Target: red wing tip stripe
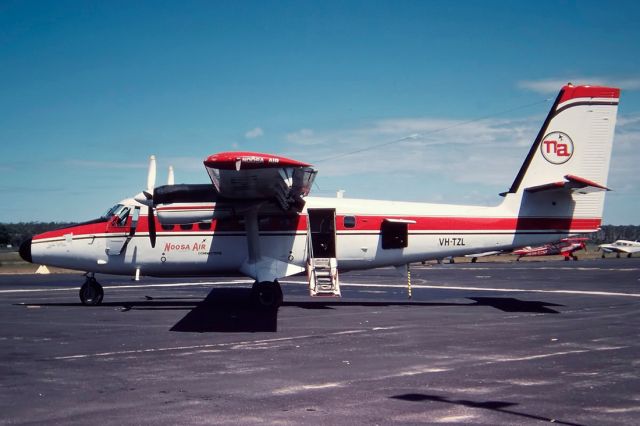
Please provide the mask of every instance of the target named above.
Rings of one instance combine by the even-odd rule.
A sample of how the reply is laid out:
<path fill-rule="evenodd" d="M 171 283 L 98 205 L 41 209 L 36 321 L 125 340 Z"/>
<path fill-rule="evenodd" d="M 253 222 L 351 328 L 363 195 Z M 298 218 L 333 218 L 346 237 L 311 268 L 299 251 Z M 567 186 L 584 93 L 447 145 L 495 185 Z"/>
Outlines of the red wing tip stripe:
<path fill-rule="evenodd" d="M 291 159 L 286 157 L 263 153 L 239 151 L 240 152 L 225 152 L 214 154 L 206 158 L 204 162 L 205 166 L 210 168 L 230 170 L 237 170 L 237 163 L 241 164 L 241 169 L 253 168 L 251 169 L 262 168 L 300 167 L 309 167 L 310 164 Z"/>

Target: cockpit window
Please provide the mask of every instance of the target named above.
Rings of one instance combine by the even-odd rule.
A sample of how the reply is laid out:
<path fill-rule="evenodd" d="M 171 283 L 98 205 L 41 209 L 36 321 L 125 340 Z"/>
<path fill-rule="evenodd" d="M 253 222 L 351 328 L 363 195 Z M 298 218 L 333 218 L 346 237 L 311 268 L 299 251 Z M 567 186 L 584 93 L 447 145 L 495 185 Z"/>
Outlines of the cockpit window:
<path fill-rule="evenodd" d="M 123 207 L 125 207 L 121 204 L 117 204 L 111 208 L 103 215 L 102 216 L 103 219 L 110 219 L 117 211 Z"/>
<path fill-rule="evenodd" d="M 117 216 L 117 224 L 123 225 L 125 224 L 130 212 L 130 208 L 121 204 L 117 204 L 106 212 L 102 217 L 102 219 L 109 220 L 113 218 L 111 217 Z"/>
<path fill-rule="evenodd" d="M 118 219 L 119 217 L 118 222 L 123 225 L 124 224 L 125 224 L 130 212 L 130 208 L 126 207 L 125 207 L 121 209 L 117 212 Z"/>

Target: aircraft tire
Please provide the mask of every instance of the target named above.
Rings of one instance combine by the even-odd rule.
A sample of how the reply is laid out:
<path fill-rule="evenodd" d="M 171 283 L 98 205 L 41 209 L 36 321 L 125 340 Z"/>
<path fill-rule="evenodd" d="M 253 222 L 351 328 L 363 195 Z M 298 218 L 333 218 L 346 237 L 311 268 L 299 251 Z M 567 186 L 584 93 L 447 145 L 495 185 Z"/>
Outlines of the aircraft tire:
<path fill-rule="evenodd" d="M 280 284 L 276 281 L 272 282 L 255 282 L 252 288 L 251 298 L 254 305 L 261 309 L 276 309 L 283 303 L 283 293 Z"/>
<path fill-rule="evenodd" d="M 79 291 L 79 296 L 81 301 L 83 305 L 90 306 L 96 306 L 101 304 L 104 296 L 104 292 L 102 287 L 94 278 L 90 278 L 82 285 Z"/>

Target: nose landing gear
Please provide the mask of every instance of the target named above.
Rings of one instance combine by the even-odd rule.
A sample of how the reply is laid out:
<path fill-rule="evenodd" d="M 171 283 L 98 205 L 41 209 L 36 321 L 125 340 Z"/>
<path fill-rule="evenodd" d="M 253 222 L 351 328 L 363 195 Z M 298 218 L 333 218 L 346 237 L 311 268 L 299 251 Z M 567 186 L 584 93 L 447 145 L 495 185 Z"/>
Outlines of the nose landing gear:
<path fill-rule="evenodd" d="M 81 287 L 79 291 L 79 296 L 82 304 L 89 306 L 95 306 L 101 304 L 104 296 L 104 292 L 102 287 L 96 280 L 93 274 L 88 274 L 84 284 Z"/>

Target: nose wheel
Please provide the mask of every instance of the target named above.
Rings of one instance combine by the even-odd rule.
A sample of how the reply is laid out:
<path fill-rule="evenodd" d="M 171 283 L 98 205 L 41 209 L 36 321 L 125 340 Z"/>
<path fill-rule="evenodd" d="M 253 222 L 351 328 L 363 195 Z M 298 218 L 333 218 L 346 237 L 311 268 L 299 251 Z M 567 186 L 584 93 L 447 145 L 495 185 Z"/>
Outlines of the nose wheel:
<path fill-rule="evenodd" d="M 251 296 L 252 303 L 258 308 L 267 309 L 276 309 L 283 303 L 283 294 L 280 285 L 277 280 L 272 282 L 255 282 L 252 287 Z"/>
<path fill-rule="evenodd" d="M 89 306 L 95 306 L 101 304 L 104 296 L 104 292 L 102 286 L 97 282 L 93 276 L 87 276 L 85 283 L 81 287 L 79 291 L 79 296 L 82 304 Z"/>

